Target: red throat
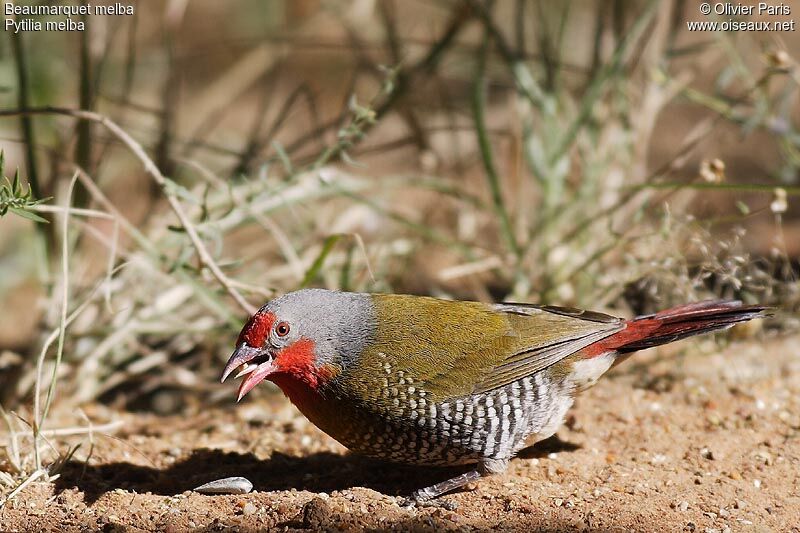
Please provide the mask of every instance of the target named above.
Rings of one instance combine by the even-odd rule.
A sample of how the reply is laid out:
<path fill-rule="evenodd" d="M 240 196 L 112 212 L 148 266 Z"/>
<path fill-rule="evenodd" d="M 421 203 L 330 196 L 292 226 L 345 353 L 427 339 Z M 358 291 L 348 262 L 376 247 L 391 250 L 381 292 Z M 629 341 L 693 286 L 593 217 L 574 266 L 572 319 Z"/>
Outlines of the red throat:
<path fill-rule="evenodd" d="M 315 363 L 315 346 L 313 341 L 305 338 L 301 338 L 278 352 L 275 358 L 275 362 L 277 370 L 273 376 L 279 379 L 284 376 L 303 383 L 315 390 L 319 386 L 320 376 L 318 375 Z"/>

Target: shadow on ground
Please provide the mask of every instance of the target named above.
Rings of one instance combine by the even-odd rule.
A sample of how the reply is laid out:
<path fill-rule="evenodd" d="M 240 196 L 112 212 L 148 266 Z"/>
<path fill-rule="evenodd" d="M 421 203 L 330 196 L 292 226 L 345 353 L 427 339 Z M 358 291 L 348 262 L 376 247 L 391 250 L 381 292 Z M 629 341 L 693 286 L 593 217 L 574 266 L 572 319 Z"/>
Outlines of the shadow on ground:
<path fill-rule="evenodd" d="M 105 493 L 115 489 L 164 495 L 175 495 L 216 479 L 234 476 L 243 476 L 250 480 L 257 491 L 304 490 L 315 492 L 328 492 L 356 487 L 366 487 L 385 494 L 406 495 L 418 488 L 438 482 L 470 469 L 468 465 L 455 468 L 438 468 L 398 465 L 353 455 L 340 455 L 326 452 L 297 457 L 275 452 L 269 459 L 263 460 L 250 453 L 245 454 L 211 449 L 198 449 L 185 458 L 163 468 L 120 462 L 95 465 L 74 461 L 67 463 L 55 484 L 58 491 L 75 488 L 83 492 L 86 503 L 92 503 Z M 543 457 L 552 452 L 575 450 L 579 447 L 553 437 L 524 450 L 519 455 L 523 458 Z"/>

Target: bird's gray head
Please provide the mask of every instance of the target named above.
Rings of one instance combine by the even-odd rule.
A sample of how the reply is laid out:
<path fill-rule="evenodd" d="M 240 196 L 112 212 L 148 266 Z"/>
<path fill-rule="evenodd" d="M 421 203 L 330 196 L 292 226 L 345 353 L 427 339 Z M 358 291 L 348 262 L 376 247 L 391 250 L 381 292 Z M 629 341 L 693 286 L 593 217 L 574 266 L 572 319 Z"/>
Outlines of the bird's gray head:
<path fill-rule="evenodd" d="M 296 379 L 315 389 L 339 374 L 352 358 L 359 355 L 371 338 L 375 327 L 375 319 L 371 296 L 367 294 L 342 292 L 319 289 L 304 289 L 287 294 L 269 302 L 251 317 L 240 333 L 235 351 L 228 361 L 222 376 L 223 381 L 236 368 L 243 367 L 238 376 L 246 376 L 239 387 L 239 400 L 260 382 L 268 378 L 279 382 L 283 378 Z"/>

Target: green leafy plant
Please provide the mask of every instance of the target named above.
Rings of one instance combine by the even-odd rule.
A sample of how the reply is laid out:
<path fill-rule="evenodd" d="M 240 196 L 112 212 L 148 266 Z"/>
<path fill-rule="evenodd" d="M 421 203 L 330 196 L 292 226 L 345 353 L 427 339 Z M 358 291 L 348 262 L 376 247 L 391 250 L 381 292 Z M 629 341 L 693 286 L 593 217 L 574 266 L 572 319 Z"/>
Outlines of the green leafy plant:
<path fill-rule="evenodd" d="M 36 206 L 45 202 L 50 199 L 34 199 L 30 186 L 27 188 L 22 185 L 18 168 L 15 172 L 13 180 L 5 176 L 4 167 L 4 152 L 0 151 L 0 176 L 3 176 L 5 183 L 0 185 L 0 217 L 5 215 L 9 212 L 13 213 L 21 217 L 37 222 L 48 223 L 48 221 L 35 213 L 33 209 Z"/>

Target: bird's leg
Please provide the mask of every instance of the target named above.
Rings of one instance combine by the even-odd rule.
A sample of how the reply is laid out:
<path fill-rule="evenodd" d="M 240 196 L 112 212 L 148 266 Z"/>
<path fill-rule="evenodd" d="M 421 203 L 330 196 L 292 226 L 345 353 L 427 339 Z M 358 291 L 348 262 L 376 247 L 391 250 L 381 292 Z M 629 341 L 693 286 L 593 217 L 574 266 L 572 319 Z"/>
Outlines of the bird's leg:
<path fill-rule="evenodd" d="M 506 471 L 508 464 L 508 459 L 496 459 L 484 458 L 479 463 L 477 469 L 465 473 L 436 484 L 418 490 L 413 493 L 413 500 L 418 504 L 427 502 L 479 479 L 480 477 L 495 474 L 501 474 Z"/>
<path fill-rule="evenodd" d="M 463 486 L 480 478 L 482 474 L 477 470 L 473 470 L 444 481 L 418 490 L 413 493 L 413 499 L 418 503 L 425 502 L 436 498 L 443 494 L 447 493 Z"/>

